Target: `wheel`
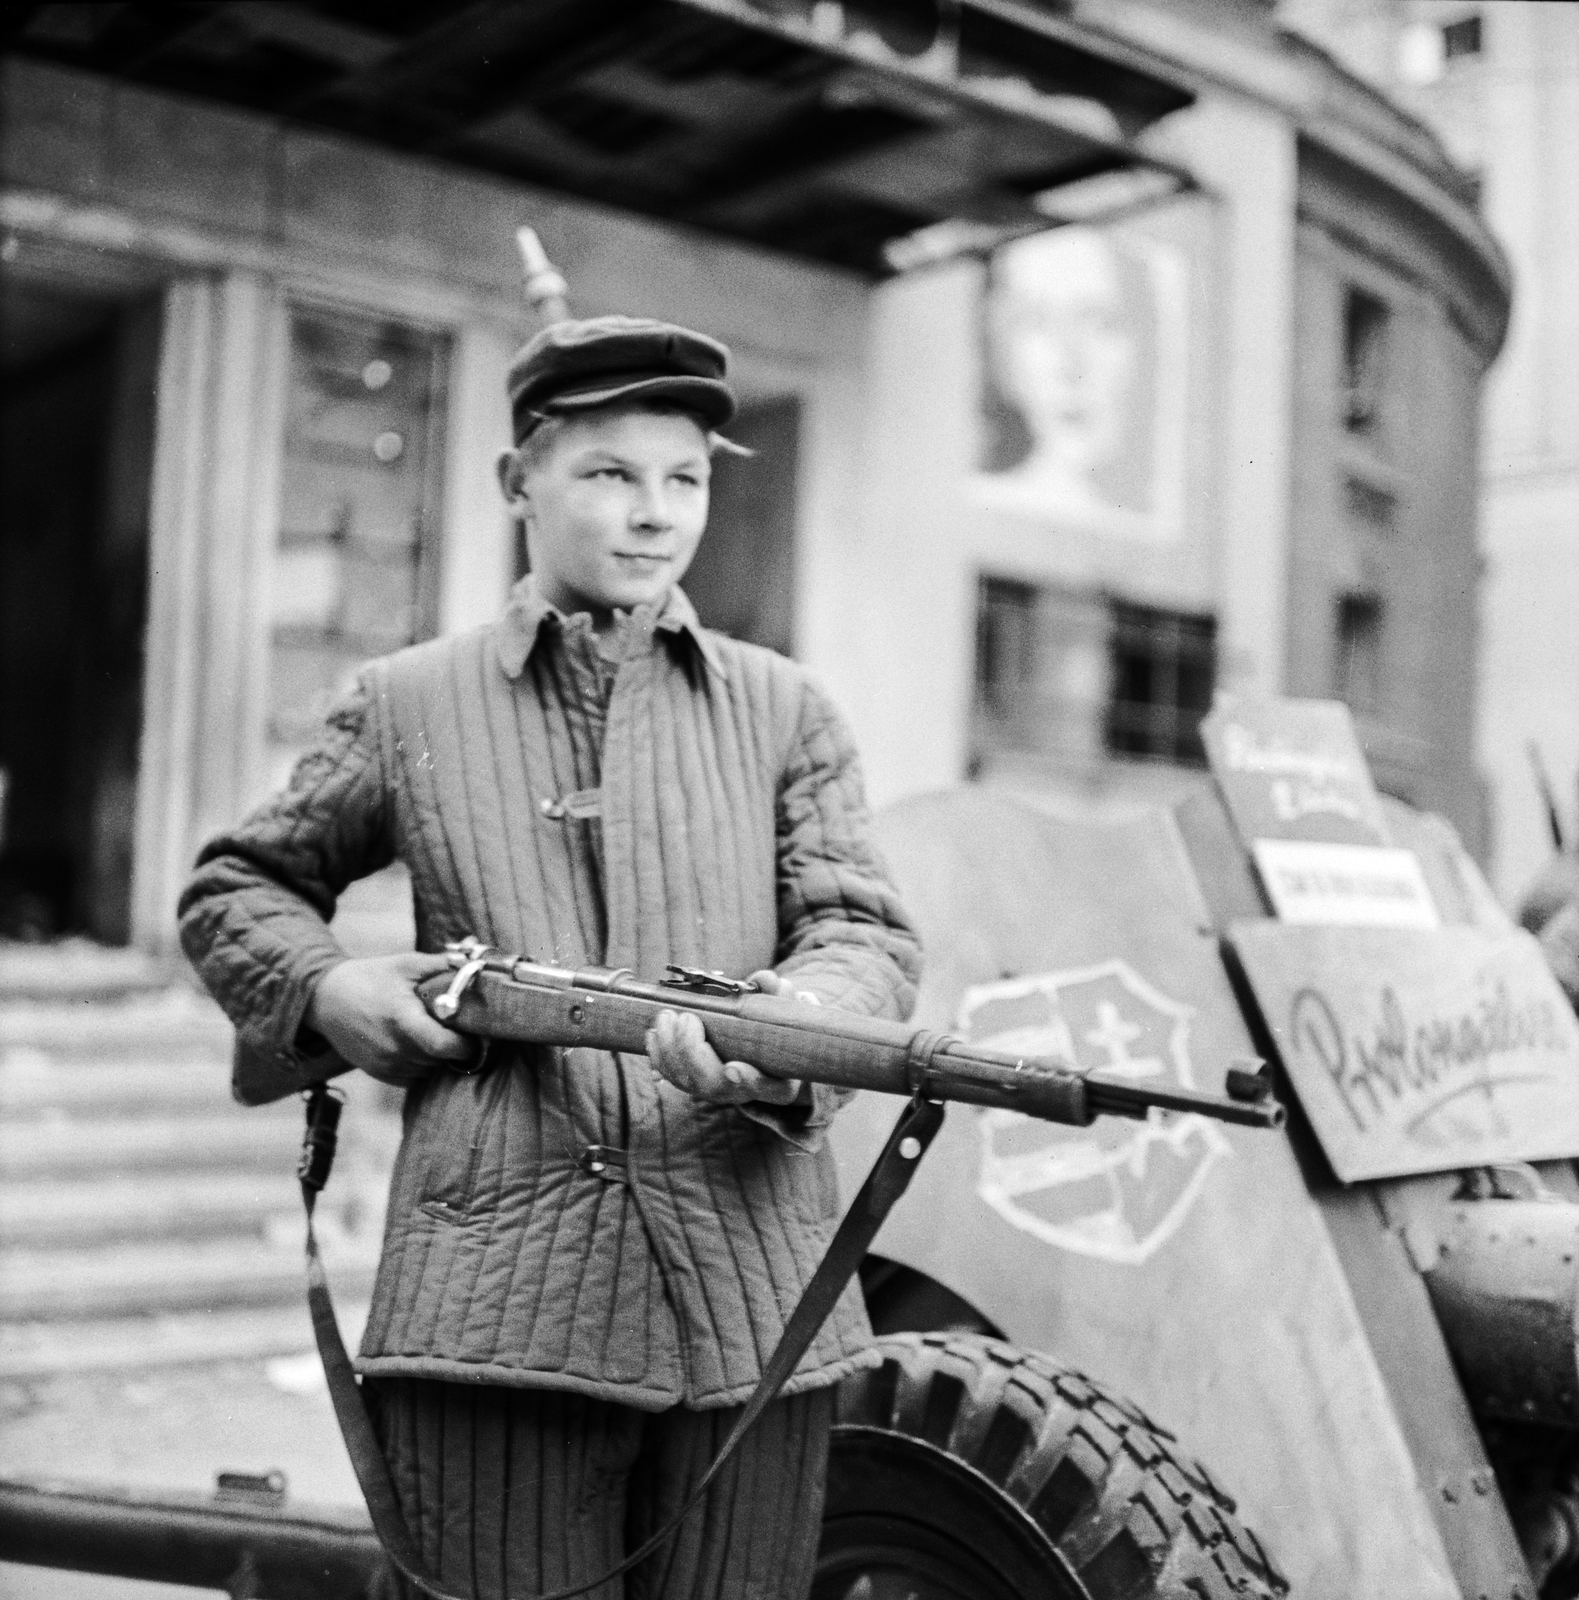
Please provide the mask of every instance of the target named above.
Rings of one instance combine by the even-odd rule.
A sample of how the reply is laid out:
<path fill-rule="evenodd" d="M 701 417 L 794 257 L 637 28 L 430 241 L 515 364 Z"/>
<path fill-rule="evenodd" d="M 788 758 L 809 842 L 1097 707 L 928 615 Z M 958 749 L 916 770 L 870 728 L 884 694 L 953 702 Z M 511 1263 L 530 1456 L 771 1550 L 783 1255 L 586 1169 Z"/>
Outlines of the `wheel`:
<path fill-rule="evenodd" d="M 974 1333 L 903 1334 L 880 1337 L 883 1365 L 848 1378 L 839 1390 L 830 1457 L 827 1502 L 812 1600 L 1278 1600 L 1289 1590 L 1259 1541 L 1235 1516 L 1235 1504 L 1202 1466 L 1180 1452 L 1176 1440 L 1131 1404 L 1037 1354 Z"/>

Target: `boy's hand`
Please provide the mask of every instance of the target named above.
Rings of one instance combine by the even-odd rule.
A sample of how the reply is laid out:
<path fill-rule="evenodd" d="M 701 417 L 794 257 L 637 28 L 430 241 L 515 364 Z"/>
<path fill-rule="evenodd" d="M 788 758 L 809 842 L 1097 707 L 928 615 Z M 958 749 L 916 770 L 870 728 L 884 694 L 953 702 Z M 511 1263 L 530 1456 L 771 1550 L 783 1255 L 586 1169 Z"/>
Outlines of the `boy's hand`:
<path fill-rule="evenodd" d="M 802 1093 L 802 1081 L 772 1077 L 741 1061 L 723 1062 L 707 1042 L 700 1019 L 692 1013 L 662 1012 L 646 1036 L 647 1055 L 654 1069 L 671 1084 L 702 1101 L 715 1104 L 740 1104 L 751 1101 L 777 1105 L 791 1105 Z M 820 1003 L 813 994 L 796 991 L 777 973 L 769 969 L 752 973 L 750 981 L 763 993 L 798 998 L 812 1004 Z"/>
<path fill-rule="evenodd" d="M 450 968 L 443 955 L 414 953 L 344 961 L 326 971 L 315 986 L 304 1017 L 305 1024 L 323 1037 L 344 1061 L 387 1083 L 403 1085 L 420 1080 L 444 1065 L 473 1059 L 478 1043 L 443 1026 L 429 1014 L 414 990 L 420 981 Z"/>

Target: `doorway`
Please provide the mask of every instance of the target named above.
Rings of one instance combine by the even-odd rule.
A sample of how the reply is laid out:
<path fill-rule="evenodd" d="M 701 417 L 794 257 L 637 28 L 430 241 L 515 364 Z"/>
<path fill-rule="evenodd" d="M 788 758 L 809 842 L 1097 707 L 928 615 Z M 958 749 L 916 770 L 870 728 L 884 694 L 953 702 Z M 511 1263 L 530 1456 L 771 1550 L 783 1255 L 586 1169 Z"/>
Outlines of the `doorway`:
<path fill-rule="evenodd" d="M 788 396 L 746 401 L 726 432 L 733 441 L 753 452 L 749 457 L 720 453 L 714 456 L 708 527 L 684 587 L 705 626 L 788 655 L 794 650 L 795 542 L 801 401 Z"/>
<path fill-rule="evenodd" d="M 149 504 L 161 318 L 159 297 L 93 289 L 6 270 L 0 273 L 0 694 L 0 938 L 42 941 L 80 933 L 108 945 L 128 942 L 146 615 Z"/>

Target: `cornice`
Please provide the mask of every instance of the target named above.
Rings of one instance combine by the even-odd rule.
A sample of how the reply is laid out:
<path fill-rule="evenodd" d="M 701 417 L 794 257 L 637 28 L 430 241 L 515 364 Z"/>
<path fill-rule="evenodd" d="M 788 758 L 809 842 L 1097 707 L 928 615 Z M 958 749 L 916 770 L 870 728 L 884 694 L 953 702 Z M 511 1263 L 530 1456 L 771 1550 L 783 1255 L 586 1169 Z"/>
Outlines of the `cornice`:
<path fill-rule="evenodd" d="M 1211 6 L 1167 7 L 1136 0 L 1083 0 L 1074 13 L 1084 27 L 1149 50 L 1203 96 L 1228 94 L 1286 116 L 1303 148 L 1319 153 L 1386 191 L 1418 234 L 1432 241 L 1442 267 L 1458 279 L 1458 292 L 1481 305 L 1475 339 L 1485 360 L 1493 358 L 1505 337 L 1513 290 L 1509 258 L 1477 210 L 1473 178 L 1456 166 L 1433 131 L 1307 38 L 1277 26 L 1270 15 L 1223 7 L 1226 26 L 1220 33 L 1209 25 Z M 1157 141 L 1167 144 L 1167 118 L 1156 128 Z"/>

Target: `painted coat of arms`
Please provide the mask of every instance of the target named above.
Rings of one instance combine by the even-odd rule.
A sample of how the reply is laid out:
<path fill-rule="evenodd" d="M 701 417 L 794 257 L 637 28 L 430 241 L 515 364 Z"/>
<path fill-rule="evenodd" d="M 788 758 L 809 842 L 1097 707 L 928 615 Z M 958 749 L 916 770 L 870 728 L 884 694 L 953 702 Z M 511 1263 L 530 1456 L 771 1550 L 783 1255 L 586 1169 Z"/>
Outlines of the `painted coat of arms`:
<path fill-rule="evenodd" d="M 1183 1222 L 1217 1160 L 1231 1152 L 1227 1140 L 1207 1118 L 1154 1112 L 1146 1123 L 1103 1117 L 1087 1128 L 1059 1127 L 1010 1111 L 991 1110 L 979 1119 L 983 1148 L 978 1193 L 1006 1222 L 1046 1243 L 1105 1261 L 1138 1265 L 1149 1259 Z M 1161 993 L 1119 959 L 1088 967 L 973 986 L 963 996 L 957 1030 L 969 1043 L 1016 1054 L 1063 1057 L 1084 1070 L 1166 1086 L 1196 1087 L 1189 1051 L 1190 1008 Z"/>

